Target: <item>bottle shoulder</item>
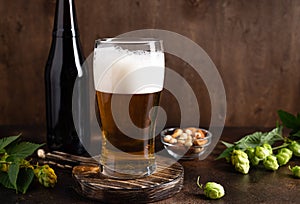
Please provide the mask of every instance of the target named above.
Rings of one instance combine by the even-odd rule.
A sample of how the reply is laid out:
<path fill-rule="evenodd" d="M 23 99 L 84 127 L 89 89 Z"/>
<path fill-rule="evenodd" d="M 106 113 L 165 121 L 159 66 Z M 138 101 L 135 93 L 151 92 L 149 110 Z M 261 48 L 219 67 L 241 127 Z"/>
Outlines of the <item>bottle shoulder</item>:
<path fill-rule="evenodd" d="M 85 59 L 79 39 L 73 38 L 63 38 L 59 37 L 57 38 L 53 38 L 52 41 L 50 51 L 48 57 L 48 62 L 52 60 L 55 60 L 64 61 L 68 63 L 71 63 L 75 61 L 75 58 L 78 58 L 81 65 L 84 63 Z"/>
<path fill-rule="evenodd" d="M 46 78 L 56 78 L 59 76 L 68 76 L 68 78 L 75 78 L 78 76 L 87 75 L 87 72 L 85 66 L 82 66 L 84 62 L 84 57 L 80 48 L 80 44 L 74 44 L 77 42 L 69 39 L 68 40 L 57 38 L 53 40 L 48 58 L 46 65 L 45 73 Z"/>

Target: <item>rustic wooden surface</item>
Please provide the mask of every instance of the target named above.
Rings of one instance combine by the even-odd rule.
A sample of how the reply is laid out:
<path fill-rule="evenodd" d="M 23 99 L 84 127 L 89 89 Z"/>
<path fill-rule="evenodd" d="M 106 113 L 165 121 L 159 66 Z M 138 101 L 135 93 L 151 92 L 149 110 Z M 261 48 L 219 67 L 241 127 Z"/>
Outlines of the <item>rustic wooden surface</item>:
<path fill-rule="evenodd" d="M 274 0 L 270 1 L 248 0 L 143 0 L 75 0 L 76 4 L 82 44 L 86 56 L 92 51 L 95 39 L 103 37 L 112 37 L 133 30 L 149 28 L 169 30 L 184 35 L 199 44 L 209 55 L 216 65 L 223 79 L 226 91 L 228 107 L 226 121 L 226 126 L 271 126 L 275 125 L 277 109 L 283 109 L 295 113 L 299 111 L 300 91 L 300 53 L 299 49 L 300 45 L 300 0 Z M 45 126 L 44 68 L 50 47 L 55 1 L 51 0 L 0 0 L 0 124 L 5 125 L 23 124 Z M 191 84 L 201 104 L 201 126 L 208 126 L 210 119 L 210 104 L 207 91 L 200 79 L 187 64 L 169 55 L 167 61 L 167 66 L 173 69 L 186 78 Z M 162 104 L 168 114 L 168 126 L 178 125 L 180 118 L 178 105 L 169 93 L 165 93 L 162 99 Z"/>
<path fill-rule="evenodd" d="M 195 160 L 189 161 L 179 161 L 184 168 L 184 181 L 182 190 L 172 197 L 155 203 L 160 204 L 181 204 L 186 203 L 191 204 L 222 203 L 238 204 L 245 203 L 254 203 L 275 204 L 280 203 L 299 204 L 299 198 L 300 180 L 293 178 L 287 166 L 283 166 L 278 170 L 274 172 L 266 171 L 263 167 L 256 168 L 252 168 L 248 174 L 244 175 L 236 172 L 231 165 L 224 160 L 214 160 L 225 148 L 220 142 L 206 160 L 200 161 Z M 36 182 L 32 184 L 25 195 L 20 194 L 16 194 L 14 190 L 6 189 L 0 186 L 0 191 L 1 203 L 34 203 L 77 204 L 93 204 L 99 203 L 79 195 L 74 189 L 75 184 L 70 169 L 61 169 L 51 165 L 56 171 L 58 178 L 58 182 L 54 188 L 43 188 Z M 197 176 L 201 176 L 200 182 L 203 183 L 210 181 L 218 182 L 224 186 L 226 193 L 222 199 L 214 201 L 208 200 L 196 184 Z M 23 127 L 0 127 L 0 135 L 8 135 L 15 134 L 17 129 L 22 131 L 25 138 L 30 141 L 34 141 L 30 138 L 40 139 L 34 142 L 41 142 L 43 132 L 42 129 Z M 228 142 L 233 142 L 242 136 L 259 130 L 264 132 L 264 129 L 252 128 L 226 128 L 222 135 L 222 139 Z M 289 163 L 291 166 L 300 165 L 300 158 L 293 158 Z M 116 196 L 112 201 L 120 199 Z M 40 137 L 33 137 L 35 135 Z"/>

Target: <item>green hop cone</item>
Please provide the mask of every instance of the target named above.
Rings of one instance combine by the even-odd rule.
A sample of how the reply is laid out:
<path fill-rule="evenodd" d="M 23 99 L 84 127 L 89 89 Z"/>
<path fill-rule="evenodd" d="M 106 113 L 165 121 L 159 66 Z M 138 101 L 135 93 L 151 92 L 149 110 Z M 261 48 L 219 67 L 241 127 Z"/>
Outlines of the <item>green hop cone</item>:
<path fill-rule="evenodd" d="M 279 166 L 281 166 L 286 165 L 289 161 L 290 159 L 288 154 L 284 153 L 279 153 L 281 154 L 277 154 L 276 156 Z"/>
<path fill-rule="evenodd" d="M 287 148 L 282 148 L 278 151 L 279 155 L 280 153 L 284 153 L 288 154 L 290 158 L 292 158 L 293 152 L 293 151 Z"/>
<path fill-rule="evenodd" d="M 273 153 L 272 146 L 270 144 L 266 143 L 265 143 L 260 146 L 268 150 L 269 151 L 269 155 L 272 155 Z"/>
<path fill-rule="evenodd" d="M 250 164 L 248 163 L 242 164 L 238 163 L 235 165 L 235 169 L 239 172 L 244 174 L 248 174 L 250 168 Z"/>
<path fill-rule="evenodd" d="M 255 155 L 259 160 L 263 160 L 268 156 L 272 154 L 270 150 L 267 148 L 263 146 L 259 146 L 255 147 Z"/>
<path fill-rule="evenodd" d="M 200 175 L 199 177 L 198 175 L 197 182 L 198 187 L 204 191 L 205 196 L 211 199 L 219 199 L 225 195 L 225 191 L 223 186 L 222 185 L 215 182 L 207 182 L 203 189 L 203 184 L 200 184 Z"/>
<path fill-rule="evenodd" d="M 267 156 L 264 160 L 263 163 L 263 164 L 266 169 L 275 171 L 276 170 L 279 168 L 279 164 L 278 164 L 276 156 L 272 155 Z"/>
<path fill-rule="evenodd" d="M 29 168 L 34 169 L 33 165 L 31 165 L 30 161 L 23 159 L 22 161 L 21 159 L 20 168 Z"/>
<path fill-rule="evenodd" d="M 300 157 L 300 144 L 296 141 L 292 141 L 288 147 L 291 151 L 292 149 L 293 154 L 298 157 Z"/>
<path fill-rule="evenodd" d="M 6 160 L 8 156 L 8 154 L 6 152 L 1 156 L 0 161 L 0 171 L 4 172 L 8 172 L 9 166 L 9 162 L 6 161 Z"/>
<path fill-rule="evenodd" d="M 53 169 L 47 165 L 42 165 L 44 166 L 39 166 L 33 170 L 35 175 L 38 179 L 40 183 L 46 187 L 54 187 L 57 182 L 57 177 Z"/>
<path fill-rule="evenodd" d="M 0 171 L 4 172 L 8 172 L 9 166 L 9 164 L 3 163 L 1 164 L 0 165 Z"/>
<path fill-rule="evenodd" d="M 294 177 L 296 178 L 300 178 L 300 166 L 296 166 L 298 165 L 294 166 L 292 169 L 289 165 L 289 168 L 292 172 Z"/>
<path fill-rule="evenodd" d="M 211 199 L 219 199 L 225 195 L 225 191 L 222 185 L 219 184 L 214 182 L 207 182 L 204 188 L 204 192 L 205 196 Z"/>
<path fill-rule="evenodd" d="M 253 148 L 248 148 L 246 151 L 247 154 L 250 161 L 253 166 L 257 166 L 259 164 L 260 160 L 259 158 L 255 156 L 255 149 Z"/>
<path fill-rule="evenodd" d="M 276 156 L 278 163 L 281 166 L 286 165 L 292 157 L 293 153 L 290 149 L 286 148 L 283 148 L 279 150 L 277 155 Z"/>
<path fill-rule="evenodd" d="M 250 167 L 250 163 L 248 157 L 248 156 L 244 151 L 240 150 L 233 150 L 232 152 L 231 159 L 232 163 L 237 171 L 243 173 L 243 174 L 247 174 L 249 171 Z"/>

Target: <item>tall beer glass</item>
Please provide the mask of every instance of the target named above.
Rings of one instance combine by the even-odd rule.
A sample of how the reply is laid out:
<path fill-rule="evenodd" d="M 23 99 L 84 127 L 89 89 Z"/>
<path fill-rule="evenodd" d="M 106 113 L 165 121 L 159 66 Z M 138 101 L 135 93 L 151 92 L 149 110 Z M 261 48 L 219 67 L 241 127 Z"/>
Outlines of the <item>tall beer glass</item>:
<path fill-rule="evenodd" d="M 162 41 L 156 39 L 108 38 L 110 39 L 97 40 L 95 46 L 93 68 L 98 109 L 100 117 L 99 123 L 102 134 L 102 139 L 100 161 L 102 168 L 102 173 L 107 176 L 122 179 L 133 179 L 149 175 L 154 172 L 156 167 L 155 160 L 155 149 L 154 145 L 155 141 L 155 123 L 157 115 L 156 108 L 159 104 L 160 95 L 163 87 L 165 68 Z"/>

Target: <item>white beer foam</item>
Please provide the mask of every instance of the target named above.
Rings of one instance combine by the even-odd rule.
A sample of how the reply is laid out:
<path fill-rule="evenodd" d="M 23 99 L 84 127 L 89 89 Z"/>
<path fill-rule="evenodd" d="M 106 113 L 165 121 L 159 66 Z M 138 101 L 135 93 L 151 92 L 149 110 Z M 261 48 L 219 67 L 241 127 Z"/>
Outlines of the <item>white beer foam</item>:
<path fill-rule="evenodd" d="M 157 52 L 131 51 L 125 50 L 115 47 L 103 47 L 94 49 L 94 61 L 93 65 L 94 79 L 95 90 L 108 93 L 131 94 L 135 94 L 152 93 L 160 91 L 163 89 L 164 73 L 165 67 L 164 56 L 164 52 Z"/>

